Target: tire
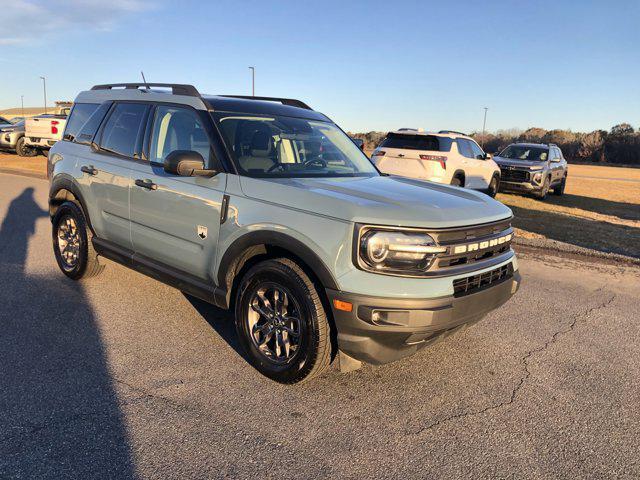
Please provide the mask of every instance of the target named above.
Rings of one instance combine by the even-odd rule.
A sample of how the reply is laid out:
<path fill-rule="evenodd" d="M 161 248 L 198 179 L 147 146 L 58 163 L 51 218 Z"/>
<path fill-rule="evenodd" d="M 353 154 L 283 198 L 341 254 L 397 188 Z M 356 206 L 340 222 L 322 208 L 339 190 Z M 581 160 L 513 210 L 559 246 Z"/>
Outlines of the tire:
<path fill-rule="evenodd" d="M 32 157 L 37 154 L 37 150 L 26 145 L 25 144 L 25 139 L 26 138 L 22 137 L 17 140 L 16 145 L 16 152 L 19 156 L 24 157 Z"/>
<path fill-rule="evenodd" d="M 490 183 L 488 188 L 487 193 L 491 198 L 495 198 L 499 190 L 500 183 L 500 179 L 498 175 L 494 175 Z"/>
<path fill-rule="evenodd" d="M 60 269 L 65 275 L 74 280 L 94 277 L 101 273 L 105 267 L 99 263 L 98 257 L 91 242 L 92 234 L 88 227 L 82 210 L 76 203 L 66 200 L 58 209 L 52 220 L 52 236 L 54 255 Z M 71 243 L 71 248 L 67 248 Z"/>
<path fill-rule="evenodd" d="M 542 187 L 540 191 L 538 191 L 536 195 L 538 199 L 542 200 L 546 199 L 547 196 L 549 191 L 550 185 L 550 177 L 546 176 Z"/>
<path fill-rule="evenodd" d="M 453 178 L 452 179 L 450 185 L 453 186 L 459 187 L 463 187 L 463 183 L 461 178 L 457 176 Z"/>
<path fill-rule="evenodd" d="M 239 286 L 236 297 L 235 320 L 238 337 L 252 365 L 262 374 L 275 381 L 286 384 L 292 384 L 310 380 L 324 372 L 331 362 L 331 351 L 330 326 L 320 296 L 313 283 L 298 264 L 288 258 L 280 258 L 261 262 L 252 267 L 243 277 Z M 288 333 L 297 331 L 297 342 L 295 336 Z M 284 347 L 285 341 L 290 344 L 288 349 Z M 292 318 L 298 319 L 298 322 L 287 320 Z M 276 289 L 280 292 L 276 298 L 275 293 Z"/>
<path fill-rule="evenodd" d="M 567 177 L 565 176 L 564 176 L 561 182 L 553 188 L 553 191 L 554 195 L 559 196 L 563 195 L 565 190 Z"/>

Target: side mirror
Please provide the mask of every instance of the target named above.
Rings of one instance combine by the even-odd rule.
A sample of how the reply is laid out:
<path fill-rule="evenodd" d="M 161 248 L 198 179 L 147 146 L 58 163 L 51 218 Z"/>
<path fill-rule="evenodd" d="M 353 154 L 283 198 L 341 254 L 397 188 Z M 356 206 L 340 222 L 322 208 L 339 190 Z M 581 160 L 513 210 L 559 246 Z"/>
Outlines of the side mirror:
<path fill-rule="evenodd" d="M 205 170 L 205 163 L 201 154 L 195 151 L 183 150 L 175 150 L 168 155 L 164 161 L 163 167 L 165 172 L 176 175 L 188 177 L 191 176 L 211 176 L 214 172 L 209 170 Z"/>
<path fill-rule="evenodd" d="M 489 153 L 485 153 L 484 158 L 486 160 L 491 160 L 493 159 L 493 155 Z"/>
<path fill-rule="evenodd" d="M 556 157 L 557 158 L 554 158 L 550 161 L 553 163 L 560 163 L 561 159 L 560 161 L 560 158 Z"/>

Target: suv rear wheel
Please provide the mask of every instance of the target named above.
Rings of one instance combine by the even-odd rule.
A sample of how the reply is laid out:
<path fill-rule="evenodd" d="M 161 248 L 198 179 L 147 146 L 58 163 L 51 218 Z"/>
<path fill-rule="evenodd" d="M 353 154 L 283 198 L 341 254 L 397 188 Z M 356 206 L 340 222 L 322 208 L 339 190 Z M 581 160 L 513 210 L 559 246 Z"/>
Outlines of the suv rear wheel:
<path fill-rule="evenodd" d="M 82 211 L 78 205 L 70 201 L 66 201 L 58 207 L 52 221 L 52 235 L 54 255 L 59 266 L 63 273 L 74 280 L 96 276 L 103 270 L 104 266 L 99 263 L 97 255 L 90 240 L 92 235 L 88 228 Z"/>
<path fill-rule="evenodd" d="M 24 157 L 32 157 L 37 154 L 37 150 L 29 146 L 25 145 L 25 139 L 26 138 L 22 137 L 17 140 L 16 145 L 16 152 L 19 156 Z"/>
<path fill-rule="evenodd" d="M 237 292 L 235 316 L 236 328 L 241 343 L 254 367 L 264 375 L 281 383 L 291 384 L 311 379 L 324 371 L 330 363 L 331 357 L 330 327 L 319 295 L 313 283 L 298 264 L 287 258 L 262 261 L 253 267 L 243 277 Z"/>

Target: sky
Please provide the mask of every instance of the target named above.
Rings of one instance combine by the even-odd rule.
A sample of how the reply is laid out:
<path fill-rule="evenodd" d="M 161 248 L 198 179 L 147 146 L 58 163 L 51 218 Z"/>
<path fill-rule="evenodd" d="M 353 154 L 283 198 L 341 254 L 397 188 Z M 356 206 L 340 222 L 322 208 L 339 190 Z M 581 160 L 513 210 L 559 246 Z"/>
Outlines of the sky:
<path fill-rule="evenodd" d="M 26 107 L 43 105 L 42 76 L 46 76 L 48 100 L 72 100 L 78 92 L 97 84 L 140 81 L 142 69 L 148 81 L 188 83 L 209 94 L 251 94 L 251 65 L 256 68 L 256 95 L 298 98 L 330 117 L 347 131 L 360 132 L 411 127 L 429 130 L 449 129 L 469 132 L 482 130 L 484 107 L 488 107 L 486 130 L 536 127 L 582 131 L 606 129 L 623 121 L 640 128 L 640 1 L 440 1 L 274 1 L 19 0 L 3 0 L 0 18 L 0 109 L 18 107 L 23 94 Z"/>

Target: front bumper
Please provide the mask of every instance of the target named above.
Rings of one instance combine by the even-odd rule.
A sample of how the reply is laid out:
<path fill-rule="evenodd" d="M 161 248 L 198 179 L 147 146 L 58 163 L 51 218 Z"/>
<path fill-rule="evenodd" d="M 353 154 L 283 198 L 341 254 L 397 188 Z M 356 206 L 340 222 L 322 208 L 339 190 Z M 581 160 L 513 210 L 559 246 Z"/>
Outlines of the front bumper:
<path fill-rule="evenodd" d="M 433 299 L 393 299 L 353 294 L 331 290 L 327 291 L 338 333 L 338 346 L 341 351 L 358 360 L 373 364 L 389 363 L 412 354 L 442 337 L 478 321 L 489 312 L 503 304 L 518 290 L 522 279 L 516 269 L 511 276 L 478 291 L 461 296 L 450 296 Z M 336 309 L 334 305 L 334 299 L 351 303 L 353 307 L 350 312 Z M 375 312 L 390 312 L 385 319 L 376 321 L 372 318 Z"/>

